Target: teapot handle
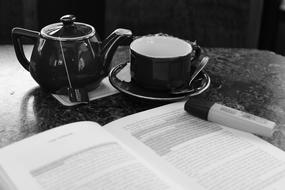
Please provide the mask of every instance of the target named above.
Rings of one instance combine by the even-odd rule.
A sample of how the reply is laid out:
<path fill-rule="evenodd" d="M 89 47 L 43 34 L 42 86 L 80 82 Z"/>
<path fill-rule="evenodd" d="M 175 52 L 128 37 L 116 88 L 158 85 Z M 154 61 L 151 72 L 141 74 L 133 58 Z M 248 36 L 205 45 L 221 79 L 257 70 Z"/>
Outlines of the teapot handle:
<path fill-rule="evenodd" d="M 12 29 L 12 35 L 11 33 L 12 39 L 12 40 L 17 58 L 18 60 L 24 68 L 28 71 L 29 71 L 29 67 L 30 63 L 26 57 L 23 48 L 23 44 L 21 40 L 21 37 L 26 37 L 32 39 L 38 39 L 40 35 L 40 33 L 35 31 L 25 29 L 16 27 Z"/>

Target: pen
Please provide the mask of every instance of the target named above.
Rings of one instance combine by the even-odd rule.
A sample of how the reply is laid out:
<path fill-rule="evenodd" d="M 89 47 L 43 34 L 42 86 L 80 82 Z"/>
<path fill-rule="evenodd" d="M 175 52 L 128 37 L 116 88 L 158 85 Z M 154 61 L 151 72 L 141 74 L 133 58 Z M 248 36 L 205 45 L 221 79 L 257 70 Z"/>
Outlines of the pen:
<path fill-rule="evenodd" d="M 272 137 L 276 124 L 275 122 L 241 111 L 216 103 L 207 101 L 203 99 L 195 98 L 191 98 L 186 101 L 184 108 L 187 112 L 194 116 L 198 117 L 202 119 L 214 122 L 222 125 L 228 127 L 256 134 L 257 135 L 268 137 Z"/>

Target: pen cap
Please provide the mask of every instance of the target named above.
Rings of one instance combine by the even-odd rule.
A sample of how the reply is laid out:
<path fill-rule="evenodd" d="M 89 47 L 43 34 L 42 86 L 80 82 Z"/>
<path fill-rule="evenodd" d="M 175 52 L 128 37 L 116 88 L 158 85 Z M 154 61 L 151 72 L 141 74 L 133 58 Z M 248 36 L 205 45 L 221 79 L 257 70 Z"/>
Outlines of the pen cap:
<path fill-rule="evenodd" d="M 200 98 L 189 98 L 186 102 L 184 108 L 187 112 L 194 116 L 201 118 L 205 120 L 207 120 L 209 111 L 212 106 L 213 106 L 214 102 L 210 102 Z"/>

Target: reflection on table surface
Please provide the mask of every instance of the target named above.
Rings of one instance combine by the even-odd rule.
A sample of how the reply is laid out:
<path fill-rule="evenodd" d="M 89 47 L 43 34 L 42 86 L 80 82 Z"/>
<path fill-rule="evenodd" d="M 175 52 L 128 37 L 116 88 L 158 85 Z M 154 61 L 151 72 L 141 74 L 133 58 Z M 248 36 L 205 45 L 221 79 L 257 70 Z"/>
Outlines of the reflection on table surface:
<path fill-rule="evenodd" d="M 0 107 L 0 148 L 14 142 L 48 129 L 56 127 L 60 125 L 77 121 L 88 120 L 95 121 L 102 125 L 122 117 L 141 111 L 156 107 L 167 103 L 168 102 L 150 101 L 144 101 L 120 93 L 93 101 L 85 105 L 79 105 L 71 107 L 66 107 L 62 105 L 49 94 L 43 91 L 32 78 L 29 73 L 19 64 L 16 58 L 13 47 L 9 45 L 0 46 Z M 276 122 L 282 132 L 285 127 L 285 58 L 272 52 L 252 49 L 203 48 L 202 55 L 210 56 L 210 61 L 205 69 L 211 78 L 211 84 L 208 90 L 199 96 L 206 99 L 224 104 L 231 107 L 257 115 Z M 128 47 L 120 47 L 113 58 L 113 65 L 129 60 Z M 275 134 L 273 138 L 264 139 L 284 150 L 285 150 L 285 139 L 281 132 Z M 25 48 L 27 55 L 31 53 L 32 46 L 26 46 Z"/>

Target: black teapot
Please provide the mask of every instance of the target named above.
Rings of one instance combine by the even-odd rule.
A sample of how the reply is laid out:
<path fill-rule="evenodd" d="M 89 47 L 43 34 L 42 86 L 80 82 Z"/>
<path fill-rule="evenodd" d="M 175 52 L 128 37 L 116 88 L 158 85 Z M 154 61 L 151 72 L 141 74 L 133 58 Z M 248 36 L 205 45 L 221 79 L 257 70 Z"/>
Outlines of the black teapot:
<path fill-rule="evenodd" d="M 109 35 L 105 40 L 101 41 L 94 28 L 90 25 L 83 23 L 75 22 L 76 18 L 72 15 L 66 15 L 60 18 L 60 23 L 51 24 L 43 28 L 38 32 L 16 27 L 12 31 L 12 39 L 16 55 L 18 60 L 25 69 L 29 71 L 37 83 L 44 89 L 49 92 L 54 93 L 63 88 L 68 88 L 79 89 L 91 83 L 100 83 L 103 78 L 108 75 L 110 68 L 110 64 L 114 53 L 117 47 L 132 38 L 132 31 L 125 29 L 118 29 Z M 35 41 L 30 60 L 29 62 L 25 55 L 23 49 L 22 37 L 27 37 L 33 39 Z"/>

